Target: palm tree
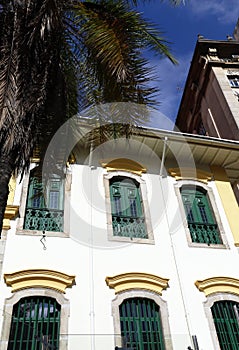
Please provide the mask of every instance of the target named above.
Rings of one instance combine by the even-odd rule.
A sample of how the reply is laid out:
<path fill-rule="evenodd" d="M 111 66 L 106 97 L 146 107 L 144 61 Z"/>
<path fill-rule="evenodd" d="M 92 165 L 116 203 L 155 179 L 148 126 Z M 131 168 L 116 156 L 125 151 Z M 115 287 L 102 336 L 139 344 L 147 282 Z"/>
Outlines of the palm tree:
<path fill-rule="evenodd" d="M 8 195 L 8 183 L 12 174 L 23 174 L 28 167 L 34 149 L 41 155 L 53 134 L 66 119 L 74 115 L 79 107 L 102 102 L 132 102 L 154 104 L 153 97 L 156 89 L 147 87 L 150 76 L 150 71 L 144 58 L 142 52 L 148 48 L 159 54 L 167 57 L 174 63 L 167 44 L 153 25 L 142 18 L 126 0 L 94 0 L 84 2 L 77 0 L 0 0 L 0 232 Z"/>

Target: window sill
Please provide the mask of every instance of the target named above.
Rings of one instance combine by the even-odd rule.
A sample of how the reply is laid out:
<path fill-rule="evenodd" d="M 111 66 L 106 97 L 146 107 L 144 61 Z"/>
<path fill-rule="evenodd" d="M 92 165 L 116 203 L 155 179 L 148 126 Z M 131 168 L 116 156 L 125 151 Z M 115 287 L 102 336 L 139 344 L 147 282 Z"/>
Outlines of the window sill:
<path fill-rule="evenodd" d="M 22 229 L 24 230 L 17 230 L 16 233 L 18 235 L 22 235 L 37 236 L 41 236 L 43 235 L 43 231 L 35 230 L 26 230 Z M 45 236 L 48 237 L 57 237 L 68 238 L 69 236 L 70 235 L 64 232 L 61 232 L 45 231 Z"/>
<path fill-rule="evenodd" d="M 131 243 L 148 244 L 154 245 L 155 243 L 156 242 L 152 239 L 148 238 L 143 238 L 131 237 L 133 238 L 122 236 L 108 236 L 108 240 L 111 241 L 124 242 Z"/>
<path fill-rule="evenodd" d="M 202 243 L 188 242 L 188 246 L 190 247 L 199 248 L 205 248 L 222 249 L 229 249 L 229 247 L 228 247 L 224 244 L 212 244 Z"/>

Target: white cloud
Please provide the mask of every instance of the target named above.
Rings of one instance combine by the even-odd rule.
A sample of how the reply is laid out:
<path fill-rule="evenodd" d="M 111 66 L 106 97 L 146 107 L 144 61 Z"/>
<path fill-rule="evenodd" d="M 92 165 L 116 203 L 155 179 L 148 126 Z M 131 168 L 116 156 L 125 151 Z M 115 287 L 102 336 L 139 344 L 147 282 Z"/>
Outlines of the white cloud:
<path fill-rule="evenodd" d="M 195 0 L 188 0 L 188 4 L 191 8 L 194 14 L 196 14 L 199 16 L 203 16 L 208 14 L 215 15 L 220 23 L 236 23 L 239 15 L 239 1 L 237 0 L 199 0 L 201 1 Z"/>

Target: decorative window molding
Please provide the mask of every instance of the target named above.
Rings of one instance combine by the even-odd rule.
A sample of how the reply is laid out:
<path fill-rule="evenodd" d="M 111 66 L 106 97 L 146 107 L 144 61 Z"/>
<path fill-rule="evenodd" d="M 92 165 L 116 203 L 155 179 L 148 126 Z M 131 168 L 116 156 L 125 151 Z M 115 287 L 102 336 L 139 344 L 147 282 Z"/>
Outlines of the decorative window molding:
<path fill-rule="evenodd" d="M 205 296 L 207 296 L 216 293 L 229 293 L 234 294 L 239 296 L 239 279 L 228 277 L 213 277 L 207 279 L 201 280 L 197 280 L 195 283 L 196 287 L 201 291 L 204 292 Z"/>
<path fill-rule="evenodd" d="M 189 180 L 181 180 L 176 183 L 175 186 L 176 195 L 178 199 L 180 211 L 183 219 L 183 223 L 186 233 L 187 240 L 189 246 L 196 247 L 213 248 L 224 249 L 229 247 L 226 239 L 226 235 L 225 235 L 220 217 L 216 204 L 212 189 L 208 186 L 205 183 L 188 179 Z M 181 193 L 181 189 L 184 187 L 190 186 L 193 188 L 199 188 L 207 194 L 208 201 L 211 208 L 211 211 L 215 219 L 215 223 L 217 224 L 218 237 L 219 235 L 221 242 L 215 243 L 209 241 L 201 242 L 194 242 L 190 230 L 185 210 Z"/>
<path fill-rule="evenodd" d="M 208 321 L 210 331 L 214 347 L 214 350 L 218 350 L 219 349 L 223 350 L 224 348 L 220 346 L 216 328 L 212 312 L 213 306 L 217 304 L 214 303 L 225 302 L 234 302 L 239 305 L 239 299 L 238 290 L 236 294 L 228 292 L 221 292 L 219 291 L 223 289 L 223 285 L 221 288 L 219 282 L 219 286 L 218 288 L 214 288 L 214 292 L 212 294 L 208 294 L 207 296 L 207 300 L 203 303 L 204 305 L 204 309 L 206 317 Z M 227 344 L 224 345 L 226 345 L 225 349 L 228 349 Z M 217 293 L 216 289 L 218 289 Z M 238 323 L 238 318 L 237 321 Z"/>
<path fill-rule="evenodd" d="M 169 168 L 168 170 L 169 174 L 177 180 L 181 180 L 186 179 L 191 180 L 200 181 L 207 184 L 208 182 L 212 180 L 213 174 L 209 172 L 200 169 L 185 167 L 183 168 Z"/>
<path fill-rule="evenodd" d="M 12 287 L 12 293 L 22 289 L 36 287 L 49 288 L 65 294 L 65 289 L 72 286 L 75 282 L 75 276 L 66 274 L 58 271 L 38 269 L 34 269 L 32 270 L 23 270 L 12 273 L 4 273 L 4 278 L 6 285 Z"/>
<path fill-rule="evenodd" d="M 59 335 L 59 349 L 67 349 L 67 345 L 68 341 L 67 337 L 68 331 L 68 321 L 70 313 L 70 305 L 69 300 L 64 297 L 62 293 L 57 292 L 56 290 L 45 288 L 31 288 L 29 289 L 20 290 L 15 293 L 9 298 L 5 299 L 3 314 L 4 316 L 2 329 L 1 340 L 1 350 L 7 350 L 8 346 L 8 342 L 10 333 L 11 323 L 11 316 L 13 312 L 13 307 L 23 298 L 39 296 L 47 297 L 55 299 L 57 303 L 61 306 L 60 326 Z"/>
<path fill-rule="evenodd" d="M 20 205 L 19 212 L 19 217 L 17 225 L 17 229 L 16 234 L 32 235 L 42 235 L 42 230 L 25 228 L 25 219 L 27 207 L 28 197 L 28 192 L 30 184 L 30 172 L 25 177 L 23 182 Z M 52 231 L 44 230 L 47 236 L 62 237 L 69 237 L 69 212 L 68 208 L 70 203 L 69 202 L 71 183 L 71 174 L 66 174 L 66 178 L 64 179 L 64 183 L 63 196 L 64 198 L 62 210 L 63 214 L 63 227 L 62 232 L 58 231 Z M 36 164 L 35 164 L 31 170 L 32 171 L 36 168 Z M 50 199 L 54 201 L 54 198 Z"/>
<path fill-rule="evenodd" d="M 116 298 L 112 302 L 112 313 L 114 325 L 115 342 L 115 346 L 122 347 L 124 342 L 122 338 L 121 332 L 120 317 L 120 306 L 126 299 L 139 298 L 145 299 L 149 299 L 155 302 L 159 307 L 160 316 L 161 320 L 161 324 L 164 342 L 164 350 L 171 350 L 173 349 L 168 319 L 169 319 L 167 304 L 159 295 L 146 289 L 142 290 L 136 289 L 131 290 L 127 290 L 117 294 Z"/>
<path fill-rule="evenodd" d="M 109 287 L 114 289 L 116 294 L 128 290 L 136 289 L 143 290 L 148 290 L 157 294 L 162 295 L 162 291 L 168 287 L 168 283 L 169 279 L 163 278 L 152 274 L 135 272 L 127 273 L 117 275 L 110 277 L 106 277 L 106 283 Z"/>
<path fill-rule="evenodd" d="M 129 172 L 118 171 L 114 171 L 107 174 L 105 174 L 103 179 L 104 183 L 105 193 L 106 207 L 107 223 L 108 239 L 112 241 L 119 241 L 141 243 L 145 243 L 154 244 L 153 231 L 151 221 L 147 196 L 147 192 L 145 180 L 144 180 L 139 176 Z M 130 179 L 138 184 L 141 198 L 140 204 L 142 208 L 144 218 L 144 222 L 147 238 L 136 237 L 132 236 L 120 235 L 115 235 L 113 229 L 112 209 L 111 202 L 111 196 L 110 185 L 112 182 L 113 178 L 117 179 L 118 178 L 123 178 Z"/>
<path fill-rule="evenodd" d="M 142 165 L 135 161 L 130 159 L 124 158 L 117 158 L 119 159 L 115 159 L 108 162 L 101 161 L 101 166 L 104 168 L 106 168 L 107 172 L 116 171 L 121 171 L 130 172 L 137 175 L 141 176 L 142 174 L 146 172 L 146 167 L 145 169 Z"/>
<path fill-rule="evenodd" d="M 43 296 L 35 296 L 31 297 L 26 297 L 21 299 L 18 303 L 14 305 L 12 315 L 10 333 L 8 343 L 8 349 L 25 348 L 39 349 L 46 348 L 59 348 L 61 306 L 57 303 L 55 299 Z"/>

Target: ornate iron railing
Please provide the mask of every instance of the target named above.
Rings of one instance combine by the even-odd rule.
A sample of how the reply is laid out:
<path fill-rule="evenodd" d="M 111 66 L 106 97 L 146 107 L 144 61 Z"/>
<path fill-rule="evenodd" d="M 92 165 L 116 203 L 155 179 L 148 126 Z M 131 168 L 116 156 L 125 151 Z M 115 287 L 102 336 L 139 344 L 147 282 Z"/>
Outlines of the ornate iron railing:
<path fill-rule="evenodd" d="M 219 233 L 217 224 L 213 224 L 203 223 L 205 224 L 199 223 L 194 223 L 188 223 L 188 227 L 190 231 L 192 242 L 199 243 L 205 243 L 209 245 L 212 244 L 222 244 L 222 241 Z"/>
<path fill-rule="evenodd" d="M 41 230 L 59 232 L 63 232 L 63 218 L 64 214 L 63 210 L 47 209 L 27 208 L 25 214 L 24 229 L 29 230 Z"/>
<path fill-rule="evenodd" d="M 118 236 L 134 238 L 148 238 L 147 232 L 146 230 L 145 221 L 144 217 L 123 217 L 115 215 L 112 215 L 113 234 L 114 236 Z"/>

